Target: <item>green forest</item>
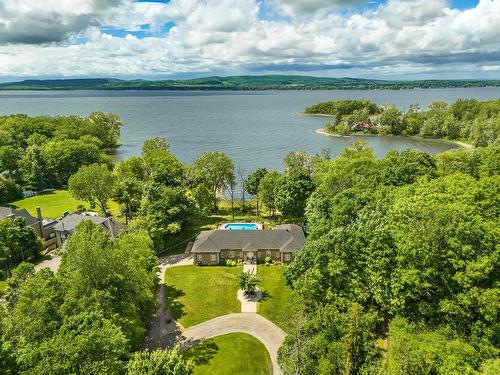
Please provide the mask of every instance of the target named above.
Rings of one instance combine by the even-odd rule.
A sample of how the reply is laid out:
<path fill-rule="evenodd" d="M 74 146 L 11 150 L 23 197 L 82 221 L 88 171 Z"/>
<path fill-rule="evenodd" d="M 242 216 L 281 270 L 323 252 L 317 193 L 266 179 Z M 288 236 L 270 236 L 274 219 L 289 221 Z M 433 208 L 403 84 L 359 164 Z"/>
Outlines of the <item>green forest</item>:
<path fill-rule="evenodd" d="M 328 90 L 339 89 L 343 90 L 358 89 L 362 90 L 377 89 L 408 89 L 482 87 L 500 87 L 500 80 L 424 80 L 406 81 L 351 78 L 336 78 L 290 75 L 262 75 L 260 76 L 214 76 L 180 80 L 159 80 L 151 81 L 142 79 L 132 80 L 125 80 L 106 78 L 35 80 L 28 80 L 17 82 L 0 83 L 0 90 Z"/>
<path fill-rule="evenodd" d="M 119 141 L 121 121 L 117 115 L 95 112 L 86 117 L 72 116 L 47 116 L 31 117 L 24 115 L 0 116 L 0 205 L 20 198 L 22 190 L 27 190 L 31 189 L 37 191 L 50 188 L 59 188 L 67 185 L 69 177 L 77 172 L 81 166 L 96 163 L 111 165 L 111 161 L 108 155 L 119 146 Z"/>
<path fill-rule="evenodd" d="M 450 151 L 433 157 L 416 150 L 391 153 L 379 160 L 363 142 L 357 142 L 336 159 L 317 162 L 311 175 L 316 189 L 307 200 L 305 212 L 309 233 L 305 249 L 296 257 L 286 272 L 287 281 L 293 286 L 295 300 L 291 331 L 279 353 L 285 374 L 496 374 L 500 368 L 498 356 L 498 309 L 500 305 L 499 272 L 500 147 L 491 147 Z"/>
<path fill-rule="evenodd" d="M 411 106 L 407 111 L 402 111 L 394 107 L 386 106 L 379 106 L 367 100 L 342 100 L 319 103 L 305 109 L 304 114 L 333 116 L 334 120 L 327 124 L 326 131 L 333 134 L 346 135 L 358 132 L 363 132 L 373 134 L 386 134 L 406 136 L 417 136 L 428 138 L 455 140 L 463 141 L 477 147 L 481 147 L 494 144 L 498 145 L 500 141 L 500 100 L 487 101 L 481 102 L 474 99 L 460 99 L 449 105 L 444 102 L 432 102 L 427 110 L 422 110 L 417 106 Z"/>
<path fill-rule="evenodd" d="M 163 137 L 145 141 L 141 154 L 113 165 L 107 154 L 118 147 L 121 121 L 115 114 L 93 113 L 86 117 L 67 116 L 49 117 L 8 116 L 0 118 L 0 196 L 7 205 L 24 189 L 68 188 L 69 193 L 103 215 L 110 215 L 109 202 L 119 204 L 121 221 L 128 223 L 129 231 L 113 239 L 97 226 L 85 221 L 69 239 L 57 274 L 47 269 L 35 273 L 32 262 L 22 262 L 26 253 L 38 257 L 42 246 L 34 231 L 20 219 L 0 219 L 0 281 L 5 285 L 0 293 L 0 374 L 191 374 L 194 365 L 176 348 L 165 351 L 144 351 L 144 337 L 157 300 L 157 255 L 178 251 L 177 244 L 186 242 L 222 208 L 218 193 L 225 190 L 232 198 L 228 204 L 232 211 L 256 219 L 250 207 L 258 206 L 255 215 L 271 222 L 296 222 L 307 227 L 307 244 L 287 268 L 285 275 L 292 292 L 290 331 L 278 357 L 285 375 L 338 374 L 450 375 L 455 374 L 497 375 L 500 370 L 498 309 L 500 305 L 499 271 L 500 259 L 500 148 L 496 137 L 474 143 L 481 147 L 457 149 L 432 156 L 419 150 L 391 151 L 381 159 L 360 138 L 334 159 L 327 151 L 314 156 L 298 150 L 285 156 L 283 171 L 256 170 L 246 176 L 239 176 L 230 157 L 221 152 L 201 153 L 190 166 L 178 161 Z M 498 102 L 459 101 L 435 110 L 463 120 L 464 124 L 498 130 Z M 234 189 L 238 181 L 252 197 L 252 205 L 236 204 Z M 377 116 L 380 108 L 368 102 L 353 102 L 345 112 L 367 109 Z"/>

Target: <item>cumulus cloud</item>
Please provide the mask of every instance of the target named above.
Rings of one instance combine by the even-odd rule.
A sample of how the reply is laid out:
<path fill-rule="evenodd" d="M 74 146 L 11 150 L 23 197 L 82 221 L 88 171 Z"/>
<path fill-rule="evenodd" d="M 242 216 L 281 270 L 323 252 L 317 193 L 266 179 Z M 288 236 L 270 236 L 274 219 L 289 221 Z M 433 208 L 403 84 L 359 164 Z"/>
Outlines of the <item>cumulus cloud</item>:
<path fill-rule="evenodd" d="M 127 0 L 72 0 L 72 6 L 58 7 L 63 1 L 52 0 L 44 2 L 24 1 L 28 6 L 14 14 L 16 1 L 4 0 L 0 20 L 0 40 L 11 44 L 0 45 L 0 76 L 83 76 L 152 77 L 174 74 L 191 73 L 300 72 L 362 76 L 427 73 L 457 70 L 493 73 L 500 65 L 500 1 L 481 0 L 475 8 L 463 10 L 452 9 L 444 0 L 391 0 L 375 8 L 364 8 L 345 13 L 330 5 L 339 5 L 343 1 L 289 1 L 273 2 L 277 8 L 286 3 L 302 14 L 283 18 L 262 18 L 262 8 L 270 3 L 254 0 L 172 0 L 167 3 L 138 3 Z M 161 28 L 167 21 L 176 24 L 167 32 L 142 37 L 134 36 L 134 31 L 147 24 L 150 29 Z M 112 36 L 102 26 L 131 30 L 128 36 Z M 15 29 L 22 21 L 31 24 L 30 28 Z M 82 37 L 77 41 L 67 38 L 75 35 Z M 10 17 L 4 16 L 5 9 L 9 10 Z"/>
<path fill-rule="evenodd" d="M 123 0 L 48 0 L 44 1 L 32 0 L 3 0 L 1 5 L 0 22 L 0 43 L 18 43 L 33 44 L 62 41 L 73 35 L 85 30 L 90 26 L 99 24 L 101 19 L 108 12 L 121 4 Z"/>
<path fill-rule="evenodd" d="M 300 15 L 313 13 L 321 9 L 332 7 L 352 7 L 357 6 L 368 3 L 368 0 L 276 0 L 275 2 L 279 8 L 287 14 L 293 15 L 296 14 Z"/>
<path fill-rule="evenodd" d="M 447 4 L 446 0 L 390 0 L 386 5 L 382 7 L 382 16 L 388 24 L 394 27 L 400 27 L 410 25 L 417 25 L 421 26 L 433 21 L 437 18 L 445 15 Z"/>

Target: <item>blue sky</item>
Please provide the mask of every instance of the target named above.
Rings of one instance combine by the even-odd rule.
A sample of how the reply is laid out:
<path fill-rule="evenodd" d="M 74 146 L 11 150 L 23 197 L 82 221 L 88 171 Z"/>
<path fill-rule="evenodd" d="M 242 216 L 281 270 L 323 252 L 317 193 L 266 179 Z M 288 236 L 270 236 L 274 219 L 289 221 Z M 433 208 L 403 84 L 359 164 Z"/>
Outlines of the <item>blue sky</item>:
<path fill-rule="evenodd" d="M 450 78 L 500 78 L 500 0 L 213 0 L 194 1 L 190 0 L 79 0 L 75 3 L 64 0 L 22 0 L 2 0 L 0 7 L 0 80 L 26 78 L 71 77 L 157 78 L 241 74 L 304 74 L 322 76 L 339 76 L 404 79 Z"/>

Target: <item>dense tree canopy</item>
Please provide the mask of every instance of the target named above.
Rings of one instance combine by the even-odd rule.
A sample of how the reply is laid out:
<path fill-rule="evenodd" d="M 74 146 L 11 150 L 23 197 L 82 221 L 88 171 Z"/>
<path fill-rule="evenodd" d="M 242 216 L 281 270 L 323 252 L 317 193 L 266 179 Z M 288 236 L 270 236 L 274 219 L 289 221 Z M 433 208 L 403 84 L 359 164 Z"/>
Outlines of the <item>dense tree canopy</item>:
<path fill-rule="evenodd" d="M 290 170 L 276 182 L 274 189 L 276 208 L 284 215 L 299 218 L 303 216 L 307 199 L 314 189 L 310 174 L 306 171 L 302 169 L 294 169 Z"/>
<path fill-rule="evenodd" d="M 479 374 L 482 368 L 492 368 L 498 352 L 498 308 L 500 293 L 498 288 L 499 234 L 500 186 L 498 148 L 453 151 L 433 158 L 419 151 L 390 152 L 384 159 L 377 160 L 369 149 L 360 144 L 344 151 L 337 159 L 318 163 L 313 174 L 316 190 L 308 200 L 306 211 L 309 233 L 305 249 L 296 257 L 285 274 L 294 288 L 301 324 L 293 327 L 279 356 L 286 374 L 333 373 L 363 374 L 377 372 L 383 367 L 391 374 L 440 374 L 463 373 Z M 377 339 L 388 344 L 375 345 Z M 383 354 L 387 347 L 386 362 Z"/>
<path fill-rule="evenodd" d="M 181 353 L 179 347 L 175 347 L 174 349 L 169 351 L 159 350 L 134 353 L 128 364 L 128 368 L 127 375 L 191 375 L 194 365 L 189 361 L 185 360 Z"/>
<path fill-rule="evenodd" d="M 111 163 L 105 153 L 114 150 L 119 144 L 121 121 L 117 115 L 99 112 L 95 112 L 86 117 L 70 116 L 57 116 L 53 117 L 45 116 L 31 117 L 23 115 L 13 115 L 0 117 L 0 173 L 11 182 L 18 184 L 27 189 L 41 190 L 47 188 L 56 188 L 66 185 L 70 176 L 77 172 L 80 167 L 96 163 Z"/>
<path fill-rule="evenodd" d="M 85 220 L 68 240 L 59 271 L 55 274 L 47 268 L 35 273 L 29 271 L 15 272 L 9 282 L 9 296 L 8 314 L 3 314 L 1 322 L 4 356 L 10 367 L 4 370 L 13 373 L 40 374 L 125 374 L 131 350 L 136 349 L 141 342 L 145 332 L 145 326 L 155 306 L 157 285 L 156 262 L 151 241 L 145 232 L 122 234 L 119 238 L 111 238 L 103 229 Z"/>
<path fill-rule="evenodd" d="M 24 218 L 6 218 L 0 220 L 0 277 L 3 278 L 8 275 L 8 271 L 21 262 L 32 258 L 36 258 L 40 256 L 42 246 L 40 241 L 37 237 L 35 230 L 25 224 Z"/>

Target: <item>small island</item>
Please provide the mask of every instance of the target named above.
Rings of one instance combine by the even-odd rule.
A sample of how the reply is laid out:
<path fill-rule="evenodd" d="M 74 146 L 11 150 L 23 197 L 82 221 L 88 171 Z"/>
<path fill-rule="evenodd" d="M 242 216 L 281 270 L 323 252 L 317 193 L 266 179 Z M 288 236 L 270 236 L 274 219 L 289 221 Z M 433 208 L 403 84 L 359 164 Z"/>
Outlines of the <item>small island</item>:
<path fill-rule="evenodd" d="M 393 106 L 379 105 L 364 99 L 350 99 L 318 103 L 305 109 L 304 114 L 332 117 L 332 121 L 327 124 L 325 128 L 315 131 L 318 133 L 331 136 L 347 136 L 359 134 L 372 135 L 382 134 L 404 136 L 417 136 L 425 138 L 440 139 L 452 141 L 464 147 L 483 147 L 495 143 L 500 131 L 500 99 L 480 102 L 474 99 L 460 99 L 451 104 L 440 101 L 432 102 L 426 111 L 422 110 L 418 105 L 410 106 L 407 111 L 402 111 Z"/>

